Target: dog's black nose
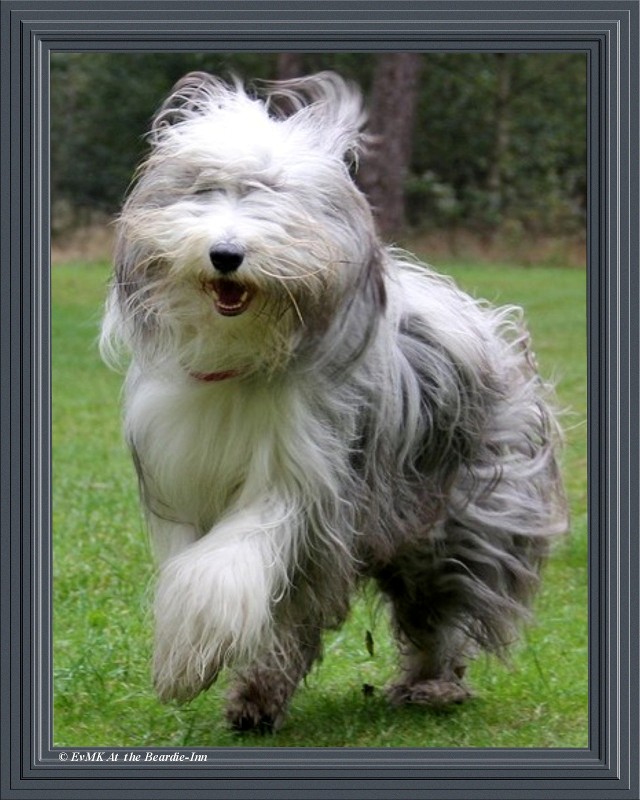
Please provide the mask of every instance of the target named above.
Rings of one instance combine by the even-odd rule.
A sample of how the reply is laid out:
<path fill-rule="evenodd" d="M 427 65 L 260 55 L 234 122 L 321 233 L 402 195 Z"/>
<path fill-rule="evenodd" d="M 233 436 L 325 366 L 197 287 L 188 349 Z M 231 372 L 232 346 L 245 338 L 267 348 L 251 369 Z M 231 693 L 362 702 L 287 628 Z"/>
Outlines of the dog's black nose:
<path fill-rule="evenodd" d="M 244 251 L 238 246 L 230 244 L 224 244 L 213 247 L 209 252 L 210 260 L 214 268 L 218 271 L 224 274 L 230 273 L 238 269 L 244 260 Z"/>

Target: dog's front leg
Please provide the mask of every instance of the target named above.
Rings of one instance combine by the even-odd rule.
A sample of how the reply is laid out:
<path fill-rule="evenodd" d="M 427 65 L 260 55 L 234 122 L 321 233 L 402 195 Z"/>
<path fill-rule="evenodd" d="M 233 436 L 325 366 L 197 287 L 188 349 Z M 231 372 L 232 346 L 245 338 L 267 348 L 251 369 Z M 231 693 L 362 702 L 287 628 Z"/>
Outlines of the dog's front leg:
<path fill-rule="evenodd" d="M 161 566 L 155 600 L 156 629 L 154 663 L 155 686 L 161 699 L 189 700 L 212 684 L 223 665 L 231 663 L 241 665 L 252 663 L 260 652 L 270 648 L 272 633 L 272 607 L 286 586 L 293 515 L 271 497 L 251 507 L 231 513 L 203 537 L 167 559 Z"/>
<path fill-rule="evenodd" d="M 268 733 L 277 731 L 283 723 L 289 703 L 300 682 L 306 675 L 321 652 L 321 627 L 309 621 L 296 621 L 290 619 L 287 623 L 278 625 L 277 649 L 262 656 L 260 662 L 241 672 L 228 694 L 226 716 L 232 728 L 238 732 L 253 731 Z"/>

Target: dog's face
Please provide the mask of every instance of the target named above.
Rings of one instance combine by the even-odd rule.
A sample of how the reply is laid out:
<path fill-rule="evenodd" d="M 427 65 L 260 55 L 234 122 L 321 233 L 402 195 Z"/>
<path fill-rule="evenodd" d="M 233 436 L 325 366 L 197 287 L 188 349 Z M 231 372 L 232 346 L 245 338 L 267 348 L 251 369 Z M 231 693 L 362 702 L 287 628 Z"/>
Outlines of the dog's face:
<path fill-rule="evenodd" d="M 353 295 L 380 294 L 379 251 L 369 206 L 350 179 L 349 166 L 358 146 L 363 118 L 360 95 L 335 75 L 324 75 L 280 86 L 263 100 L 250 97 L 240 85 L 230 86 L 204 74 L 192 74 L 179 83 L 157 115 L 151 134 L 152 150 L 122 211 L 116 257 L 117 304 L 123 326 L 129 329 L 129 343 L 139 357 L 177 361 L 186 371 L 277 369 L 326 333 Z"/>

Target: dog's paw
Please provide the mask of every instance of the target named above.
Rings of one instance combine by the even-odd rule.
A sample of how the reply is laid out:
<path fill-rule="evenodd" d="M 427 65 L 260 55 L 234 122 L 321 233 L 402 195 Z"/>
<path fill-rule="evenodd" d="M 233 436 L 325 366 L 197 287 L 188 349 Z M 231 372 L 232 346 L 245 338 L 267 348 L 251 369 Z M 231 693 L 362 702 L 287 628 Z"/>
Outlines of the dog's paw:
<path fill-rule="evenodd" d="M 285 718 L 285 712 L 283 708 L 274 703 L 262 702 L 245 690 L 237 690 L 232 692 L 229 698 L 226 711 L 226 719 L 232 730 L 241 733 L 253 731 L 262 734 L 274 733 L 281 728 Z"/>
<path fill-rule="evenodd" d="M 271 713 L 262 708 L 256 703 L 249 701 L 233 704 L 227 708 L 226 717 L 231 728 L 238 733 L 253 731 L 263 734 L 274 733 L 280 728 L 284 719 L 284 714 L 280 712 Z"/>
<path fill-rule="evenodd" d="M 408 704 L 422 705 L 434 708 L 443 708 L 451 705 L 460 704 L 472 698 L 473 694 L 463 683 L 441 679 L 429 679 L 412 684 L 400 683 L 394 684 L 387 689 L 387 696 L 391 704 L 397 706 Z"/>
<path fill-rule="evenodd" d="M 274 733 L 282 724 L 283 715 L 279 714 L 274 718 L 272 715 L 266 712 L 254 703 L 248 702 L 239 707 L 228 708 L 226 714 L 227 721 L 232 729 L 236 732 L 241 733 L 253 731 L 262 734 Z"/>

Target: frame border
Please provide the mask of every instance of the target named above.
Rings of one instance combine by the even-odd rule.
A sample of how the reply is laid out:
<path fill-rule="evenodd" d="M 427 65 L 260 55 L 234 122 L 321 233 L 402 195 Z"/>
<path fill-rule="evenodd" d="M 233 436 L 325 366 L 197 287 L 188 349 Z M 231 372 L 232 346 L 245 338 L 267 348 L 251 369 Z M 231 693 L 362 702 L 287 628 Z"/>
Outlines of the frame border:
<path fill-rule="evenodd" d="M 251 0 L 82 0 L 70 4 L 57 0 L 0 0 L 2 91 L 0 237 L 0 339 L 3 502 L 0 506 L 2 614 L 0 735 L 2 739 L 0 797 L 13 798 L 154 798 L 377 798 L 581 798 L 640 798 L 638 687 L 639 574 L 638 441 L 639 178 L 639 0 L 584 0 L 552 2 L 461 0 L 327 0 L 323 2 Z M 51 557 L 50 463 L 48 59 L 51 50 L 116 51 L 200 50 L 214 48 L 251 51 L 502 50 L 511 52 L 556 50 L 586 53 L 589 73 L 588 362 L 589 377 L 590 697 L 589 748 L 582 750 L 482 750 L 267 748 L 209 749 L 206 764 L 130 765 L 63 761 L 65 751 L 51 748 L 50 672 Z"/>

